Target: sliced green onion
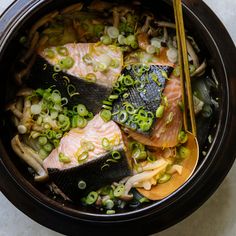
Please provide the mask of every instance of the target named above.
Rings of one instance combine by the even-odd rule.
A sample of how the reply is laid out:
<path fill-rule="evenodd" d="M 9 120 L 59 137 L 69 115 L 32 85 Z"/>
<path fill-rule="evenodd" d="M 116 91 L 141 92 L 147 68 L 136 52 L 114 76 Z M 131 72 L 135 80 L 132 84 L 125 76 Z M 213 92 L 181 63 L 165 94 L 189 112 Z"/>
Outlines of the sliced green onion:
<path fill-rule="evenodd" d="M 166 119 L 166 123 L 167 125 L 171 123 L 173 119 L 174 114 L 173 116 L 173 112 L 170 112 L 167 117 Z"/>
<path fill-rule="evenodd" d="M 60 72 L 61 70 L 61 66 L 57 64 L 56 65 L 55 64 L 53 68 L 54 72 Z"/>
<path fill-rule="evenodd" d="M 88 82 L 92 82 L 92 83 L 96 82 L 96 78 L 97 79 L 95 74 L 93 73 L 88 73 L 85 78 Z"/>
<path fill-rule="evenodd" d="M 43 149 L 40 149 L 39 152 L 40 157 L 44 160 L 48 155 L 49 155 L 47 151 Z"/>
<path fill-rule="evenodd" d="M 117 95 L 110 95 L 108 99 L 108 100 L 112 101 L 118 99 L 120 97 Z"/>
<path fill-rule="evenodd" d="M 191 153 L 191 151 L 187 148 L 183 146 L 180 146 L 178 150 L 179 155 L 181 159 L 185 159 L 189 157 Z"/>
<path fill-rule="evenodd" d="M 139 202 L 142 203 L 146 202 L 150 202 L 150 200 L 145 197 L 143 197 L 139 199 Z"/>
<path fill-rule="evenodd" d="M 110 209 L 111 210 L 114 206 L 114 202 L 110 199 L 106 200 L 103 204 L 104 205 L 106 209 Z"/>
<path fill-rule="evenodd" d="M 118 68 L 120 65 L 119 60 L 115 59 L 112 59 L 110 65 L 110 67 L 114 68 Z"/>
<path fill-rule="evenodd" d="M 164 113 L 164 109 L 165 109 L 164 105 L 161 105 L 157 108 L 156 113 L 156 118 L 162 118 Z"/>
<path fill-rule="evenodd" d="M 118 37 L 118 42 L 121 46 L 122 45 L 126 44 L 126 40 L 125 36 L 120 34 Z"/>
<path fill-rule="evenodd" d="M 82 152 L 80 155 L 79 154 L 77 159 L 79 163 L 84 162 L 88 157 L 88 151 L 86 151 Z"/>
<path fill-rule="evenodd" d="M 108 45 L 112 43 L 112 39 L 107 35 L 105 35 L 100 38 L 100 39 L 103 44 Z"/>
<path fill-rule="evenodd" d="M 33 115 L 37 115 L 41 113 L 42 109 L 42 107 L 40 103 L 39 104 L 35 104 L 31 105 L 31 112 Z"/>
<path fill-rule="evenodd" d="M 129 97 L 130 95 L 130 93 L 124 93 L 123 95 L 123 99 L 124 97 L 125 99 Z"/>
<path fill-rule="evenodd" d="M 115 160 L 117 160 L 121 159 L 121 155 L 120 152 L 115 150 L 116 151 L 112 151 L 111 156 L 112 154 L 112 158 Z"/>
<path fill-rule="evenodd" d="M 125 187 L 124 184 L 120 184 L 115 188 L 114 192 L 113 192 L 115 197 L 119 197 L 123 195 L 125 191 Z"/>
<path fill-rule="evenodd" d="M 123 77 L 123 81 L 124 85 L 129 86 L 130 86 L 134 85 L 134 81 L 130 75 L 125 76 Z"/>
<path fill-rule="evenodd" d="M 112 104 L 112 102 L 110 101 L 105 101 L 107 100 L 103 101 L 103 104 L 106 105 L 111 106 Z"/>
<path fill-rule="evenodd" d="M 102 108 L 103 108 L 107 110 L 110 110 L 111 112 L 112 108 L 113 107 L 106 105 L 104 105 L 103 103 Z"/>
<path fill-rule="evenodd" d="M 118 115 L 118 119 L 120 123 L 125 123 L 128 119 L 128 113 L 124 110 L 122 111 L 120 111 Z"/>
<path fill-rule="evenodd" d="M 87 53 L 87 54 L 84 55 L 82 59 L 85 63 L 89 65 L 92 64 L 92 59 L 91 55 Z"/>
<path fill-rule="evenodd" d="M 78 116 L 77 123 L 77 127 L 82 128 L 86 127 L 88 122 L 87 121 L 85 118 Z"/>
<path fill-rule="evenodd" d="M 106 214 L 110 215 L 111 214 L 115 214 L 116 213 L 115 210 L 108 210 L 107 209 Z"/>
<path fill-rule="evenodd" d="M 89 112 L 87 116 L 87 119 L 90 120 L 94 117 L 93 113 L 91 112 Z"/>
<path fill-rule="evenodd" d="M 79 104 L 78 103 L 77 108 L 78 115 L 83 117 L 88 115 L 88 111 L 85 105 L 81 104 Z"/>
<path fill-rule="evenodd" d="M 57 147 L 59 146 L 60 141 L 57 139 L 53 139 L 52 141 L 54 146 Z"/>
<path fill-rule="evenodd" d="M 110 150 L 111 148 L 111 144 L 109 140 L 110 139 L 104 138 L 102 140 L 102 147 L 106 150 Z"/>
<path fill-rule="evenodd" d="M 50 143 L 46 143 L 43 147 L 44 150 L 48 152 L 51 152 L 53 149 L 53 145 Z"/>
<path fill-rule="evenodd" d="M 72 97 L 76 95 L 79 95 L 79 93 L 78 93 L 76 88 L 75 85 L 71 84 L 70 83 L 67 87 L 67 92 L 70 97 Z"/>
<path fill-rule="evenodd" d="M 178 141 L 183 144 L 184 143 L 186 143 L 188 139 L 188 134 L 187 136 L 186 132 L 182 131 L 180 131 L 178 135 Z"/>
<path fill-rule="evenodd" d="M 86 182 L 82 180 L 81 179 L 78 183 L 78 188 L 82 190 L 84 190 L 86 187 Z"/>
<path fill-rule="evenodd" d="M 69 69 L 73 67 L 74 63 L 74 59 L 73 58 L 68 56 L 69 57 L 66 57 L 60 60 L 59 64 L 62 69 Z"/>
<path fill-rule="evenodd" d="M 57 90 L 54 90 L 52 93 L 51 97 L 51 101 L 56 104 L 60 104 L 61 102 L 61 95 L 59 91 L 57 93 Z"/>
<path fill-rule="evenodd" d="M 39 137 L 38 141 L 40 145 L 45 145 L 46 144 L 48 140 L 47 141 L 47 137 L 43 136 Z"/>
<path fill-rule="evenodd" d="M 136 110 L 132 104 L 129 103 L 125 105 L 125 108 L 128 114 L 135 114 Z"/>
<path fill-rule="evenodd" d="M 89 193 L 85 200 L 85 203 L 89 205 L 91 205 L 96 202 L 96 201 L 98 197 L 98 193 L 94 191 L 93 191 Z"/>
<path fill-rule="evenodd" d="M 44 51 L 44 55 L 48 58 L 53 59 L 55 56 L 55 52 L 51 49 L 45 49 Z"/>
<path fill-rule="evenodd" d="M 172 176 L 169 174 L 165 174 L 163 175 L 158 179 L 158 183 L 161 184 L 168 182 L 171 178 Z"/>
<path fill-rule="evenodd" d="M 64 56 L 68 56 L 69 54 L 69 52 L 67 48 L 63 46 L 58 46 L 60 47 L 56 47 L 56 50 L 59 55 Z"/>
<path fill-rule="evenodd" d="M 110 110 L 103 109 L 100 114 L 100 115 L 103 120 L 103 121 L 107 122 L 111 120 L 112 114 Z"/>
<path fill-rule="evenodd" d="M 113 26 L 111 26 L 107 28 L 107 33 L 110 38 L 114 39 L 118 38 L 119 34 L 119 30 L 115 27 Z"/>
<path fill-rule="evenodd" d="M 176 66 L 173 71 L 173 75 L 176 77 L 179 77 L 180 75 L 180 66 Z"/>
<path fill-rule="evenodd" d="M 61 151 L 59 154 L 59 161 L 66 164 L 71 162 L 70 158 L 62 153 Z"/>
<path fill-rule="evenodd" d="M 131 44 L 136 42 L 136 38 L 135 35 L 131 35 L 127 36 L 126 40 L 126 44 L 128 45 L 132 45 Z"/>

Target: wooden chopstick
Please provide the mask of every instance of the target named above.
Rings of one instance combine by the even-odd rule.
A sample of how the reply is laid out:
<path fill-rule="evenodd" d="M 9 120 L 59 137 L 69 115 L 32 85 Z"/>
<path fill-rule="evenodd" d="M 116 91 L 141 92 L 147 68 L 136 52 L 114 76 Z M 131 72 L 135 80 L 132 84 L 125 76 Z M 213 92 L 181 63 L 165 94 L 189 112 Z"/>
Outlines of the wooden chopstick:
<path fill-rule="evenodd" d="M 187 132 L 188 130 L 187 113 L 186 104 L 186 100 L 188 101 L 188 105 L 189 109 L 191 126 L 191 131 L 196 138 L 197 134 L 195 117 L 193 99 L 191 84 L 190 74 L 189 69 L 188 56 L 186 42 L 184 25 L 182 8 L 181 1 L 182 0 L 173 0 L 174 11 L 176 26 L 176 31 L 178 47 L 178 53 L 180 69 L 181 84 L 182 100 L 184 110 L 183 113 L 183 120 L 184 128 Z M 187 99 L 185 98 L 186 94 L 185 90 L 186 92 L 187 90 Z M 186 85 L 186 90 L 185 88 Z"/>

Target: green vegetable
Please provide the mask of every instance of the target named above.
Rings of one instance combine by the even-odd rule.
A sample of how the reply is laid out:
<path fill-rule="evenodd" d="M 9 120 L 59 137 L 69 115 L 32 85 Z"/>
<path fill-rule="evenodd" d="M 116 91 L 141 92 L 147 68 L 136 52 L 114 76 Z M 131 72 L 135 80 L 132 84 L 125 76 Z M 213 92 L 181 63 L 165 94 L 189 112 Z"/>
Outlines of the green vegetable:
<path fill-rule="evenodd" d="M 162 118 L 162 117 L 164 113 L 164 109 L 165 109 L 164 105 L 161 105 L 157 108 L 156 113 L 156 117 L 158 118 Z"/>
<path fill-rule="evenodd" d="M 73 67 L 74 63 L 74 59 L 71 57 L 68 56 L 60 60 L 59 64 L 62 70 L 63 69 L 69 69 Z"/>
<path fill-rule="evenodd" d="M 65 164 L 70 163 L 71 162 L 70 158 L 65 155 L 61 152 L 59 154 L 59 161 Z"/>
<path fill-rule="evenodd" d="M 188 139 L 188 135 L 183 131 L 180 131 L 178 135 L 178 141 L 183 144 L 184 143 L 186 143 Z"/>
<path fill-rule="evenodd" d="M 46 143 L 43 147 L 44 150 L 48 152 L 51 152 L 53 149 L 53 145 L 50 143 Z"/>
<path fill-rule="evenodd" d="M 114 202 L 110 199 L 109 199 L 107 200 L 102 204 L 105 206 L 106 210 L 107 209 L 111 210 L 114 206 Z"/>
<path fill-rule="evenodd" d="M 111 214 L 115 214 L 115 210 L 108 210 L 107 209 L 106 214 L 110 215 Z"/>
<path fill-rule="evenodd" d="M 113 192 L 115 197 L 119 197 L 123 195 L 125 191 L 125 187 L 124 184 L 120 184 L 115 188 L 114 192 Z"/>
<path fill-rule="evenodd" d="M 84 190 L 86 187 L 86 182 L 82 180 L 81 179 L 78 183 L 78 188 L 82 190 Z"/>
<path fill-rule="evenodd" d="M 120 111 L 118 115 L 118 119 L 120 123 L 125 123 L 128 119 L 128 114 L 125 110 L 121 110 L 123 111 Z"/>
<path fill-rule="evenodd" d="M 89 205 L 91 205 L 96 202 L 96 201 L 98 197 L 98 193 L 94 191 L 93 191 L 89 193 L 85 200 L 85 203 Z"/>
<path fill-rule="evenodd" d="M 68 56 L 69 54 L 68 49 L 67 48 L 63 46 L 58 46 L 60 47 L 56 47 L 56 50 L 59 55 L 64 56 Z"/>
<path fill-rule="evenodd" d="M 190 157 L 191 151 L 187 148 L 183 146 L 180 146 L 178 150 L 178 153 L 181 159 L 185 159 L 189 157 Z"/>
<path fill-rule="evenodd" d="M 41 138 L 40 136 L 38 140 L 40 145 L 45 145 L 46 144 L 48 140 L 47 141 L 47 137 L 43 136 L 41 136 Z"/>
<path fill-rule="evenodd" d="M 104 109 L 103 109 L 100 114 L 100 115 L 104 122 L 107 122 L 111 120 L 112 114 L 110 110 Z"/>
<path fill-rule="evenodd" d="M 77 158 L 79 163 L 84 162 L 88 157 L 88 151 L 86 151 L 82 152 L 79 156 L 78 154 L 78 158 Z"/>
<path fill-rule="evenodd" d="M 169 174 L 165 174 L 163 175 L 158 179 L 158 183 L 161 184 L 168 182 L 171 178 L 172 176 Z"/>
<path fill-rule="evenodd" d="M 39 152 L 40 157 L 44 160 L 48 155 L 49 155 L 47 151 L 43 149 L 40 149 Z"/>
<path fill-rule="evenodd" d="M 61 66 L 57 64 L 56 65 L 55 64 L 53 68 L 54 72 L 60 72 L 61 70 Z"/>
<path fill-rule="evenodd" d="M 112 151 L 111 156 L 112 154 L 112 158 L 115 160 L 117 160 L 121 159 L 121 155 L 119 151 Z"/>
<path fill-rule="evenodd" d="M 111 149 L 111 145 L 109 140 L 107 138 L 103 138 L 102 141 L 102 147 L 106 150 L 110 150 Z"/>
<path fill-rule="evenodd" d="M 51 49 L 45 49 L 44 51 L 44 55 L 48 58 L 53 59 L 55 56 L 55 52 Z"/>
<path fill-rule="evenodd" d="M 85 105 L 81 104 L 78 104 L 77 107 L 77 111 L 79 116 L 83 117 L 88 115 L 88 111 Z"/>
<path fill-rule="evenodd" d="M 100 38 L 100 39 L 103 44 L 108 45 L 112 43 L 112 39 L 107 35 L 105 35 Z"/>

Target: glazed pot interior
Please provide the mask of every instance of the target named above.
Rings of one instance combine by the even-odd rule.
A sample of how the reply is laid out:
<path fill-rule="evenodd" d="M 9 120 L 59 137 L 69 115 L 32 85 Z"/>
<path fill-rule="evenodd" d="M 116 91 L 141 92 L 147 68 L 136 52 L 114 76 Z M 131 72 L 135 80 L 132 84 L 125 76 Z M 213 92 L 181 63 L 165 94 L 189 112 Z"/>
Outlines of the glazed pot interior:
<path fill-rule="evenodd" d="M 1 97 L 1 138 L 5 153 L 2 159 L 5 166 L 18 184 L 30 195 L 47 205 L 53 208 L 68 214 L 81 217 L 88 216 L 96 216 L 98 221 L 98 218 L 103 216 L 93 209 L 88 209 L 66 202 L 59 198 L 52 200 L 52 196 L 49 190 L 43 185 L 35 183 L 32 177 L 29 173 L 28 168 L 13 152 L 10 145 L 10 141 L 16 131 L 9 121 L 8 114 L 4 111 L 5 105 L 13 99 L 17 90 L 17 87 L 14 81 L 14 76 L 17 66 L 18 51 L 21 47 L 19 39 L 29 27 L 44 15 L 56 9 L 59 9 L 76 2 L 72 0 L 65 1 L 61 0 L 54 1 L 49 0 L 47 1 L 38 1 L 27 14 L 21 17 L 14 26 L 14 30 L 8 35 L 2 50 L 0 59 L 1 77 L 2 78 L 0 95 Z M 224 123 L 227 119 L 227 91 L 228 86 L 224 71 L 224 67 L 220 58 L 218 49 L 207 29 L 192 12 L 185 7 L 184 9 L 186 26 L 190 35 L 194 37 L 202 51 L 202 56 L 208 60 L 209 69 L 208 74 L 213 70 L 219 83 L 219 92 L 217 96 L 220 102 L 220 107 L 215 113 L 213 118 L 209 124 L 209 132 L 204 136 L 204 140 L 201 147 L 208 152 L 207 156 L 200 155 L 200 160 L 196 172 L 188 182 L 179 190 L 167 198 L 161 201 L 153 203 L 148 203 L 143 205 L 137 209 L 128 209 L 120 212 L 113 218 L 121 216 L 131 217 L 132 213 L 144 214 L 145 211 L 150 211 L 154 209 L 161 209 L 173 202 L 177 193 L 179 196 L 189 189 L 194 182 L 197 175 L 212 162 L 217 151 L 217 143 L 219 144 L 224 132 Z M 161 17 L 164 20 L 169 20 L 173 21 L 173 11 L 169 1 L 142 1 L 144 7 L 152 9 L 156 15 Z M 213 138 L 213 142 L 210 146 L 207 138 L 210 133 Z"/>

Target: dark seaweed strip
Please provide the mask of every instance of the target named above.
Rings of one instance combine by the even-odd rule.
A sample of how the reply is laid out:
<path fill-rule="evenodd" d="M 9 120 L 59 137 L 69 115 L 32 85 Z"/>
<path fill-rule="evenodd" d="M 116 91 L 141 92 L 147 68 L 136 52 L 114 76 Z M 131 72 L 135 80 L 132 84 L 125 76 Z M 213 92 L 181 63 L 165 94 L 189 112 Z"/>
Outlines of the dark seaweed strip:
<path fill-rule="evenodd" d="M 124 150 L 120 148 L 117 150 L 121 153 L 121 158 L 117 162 L 111 163 L 107 168 L 101 168 L 107 161 L 107 160 L 112 158 L 110 153 L 85 163 L 76 167 L 71 168 L 63 170 L 55 169 L 48 169 L 49 176 L 52 181 L 70 198 L 75 201 L 79 201 L 79 199 L 87 194 L 91 191 L 95 191 L 101 187 L 111 183 L 115 181 L 118 181 L 123 178 L 127 176 L 131 175 L 131 170 L 130 165 L 126 157 Z M 83 180 L 86 184 L 86 189 L 82 190 L 78 188 L 78 182 Z"/>
<path fill-rule="evenodd" d="M 118 111 L 125 110 L 124 102 L 128 102 L 136 108 L 142 107 L 147 112 L 151 112 L 155 115 L 156 110 L 162 102 L 162 93 L 164 89 L 166 83 L 166 79 L 161 72 L 165 71 L 168 77 L 171 73 L 174 68 L 167 66 L 160 66 L 154 65 L 150 66 L 148 70 L 138 74 L 138 70 L 143 66 L 138 65 L 132 67 L 132 69 L 125 68 L 121 73 L 125 75 L 129 75 L 136 81 L 136 85 L 131 87 L 127 87 L 127 91 L 125 92 L 129 94 L 128 98 L 124 98 L 121 94 L 118 99 L 114 101 L 112 113 L 115 114 L 112 119 L 116 122 L 122 124 L 119 120 L 119 116 Z M 131 114 L 128 119 L 123 125 L 129 128 L 133 128 L 137 126 L 132 122 Z M 143 132 L 139 129 L 137 129 L 137 133 L 138 132 L 146 134 L 150 134 L 152 129 L 147 132 Z M 154 76 L 159 79 L 156 83 L 153 79 L 153 74 L 157 76 Z M 138 86 L 139 84 L 143 84 L 143 88 L 139 91 Z"/>
<path fill-rule="evenodd" d="M 83 104 L 87 107 L 89 111 L 91 111 L 95 114 L 101 110 L 102 105 L 102 101 L 106 99 L 110 95 L 112 88 L 107 87 L 94 83 L 88 82 L 78 77 L 73 76 L 61 71 L 56 73 L 55 72 L 52 65 L 49 64 L 46 60 L 39 56 L 38 56 L 29 76 L 27 83 L 30 87 L 37 89 L 38 88 L 47 88 L 51 86 L 56 86 L 53 88 L 57 89 L 61 92 L 62 96 L 68 98 L 68 107 L 70 108 L 79 103 Z M 67 88 L 68 84 L 74 86 L 79 94 L 71 97 L 67 92 Z"/>

